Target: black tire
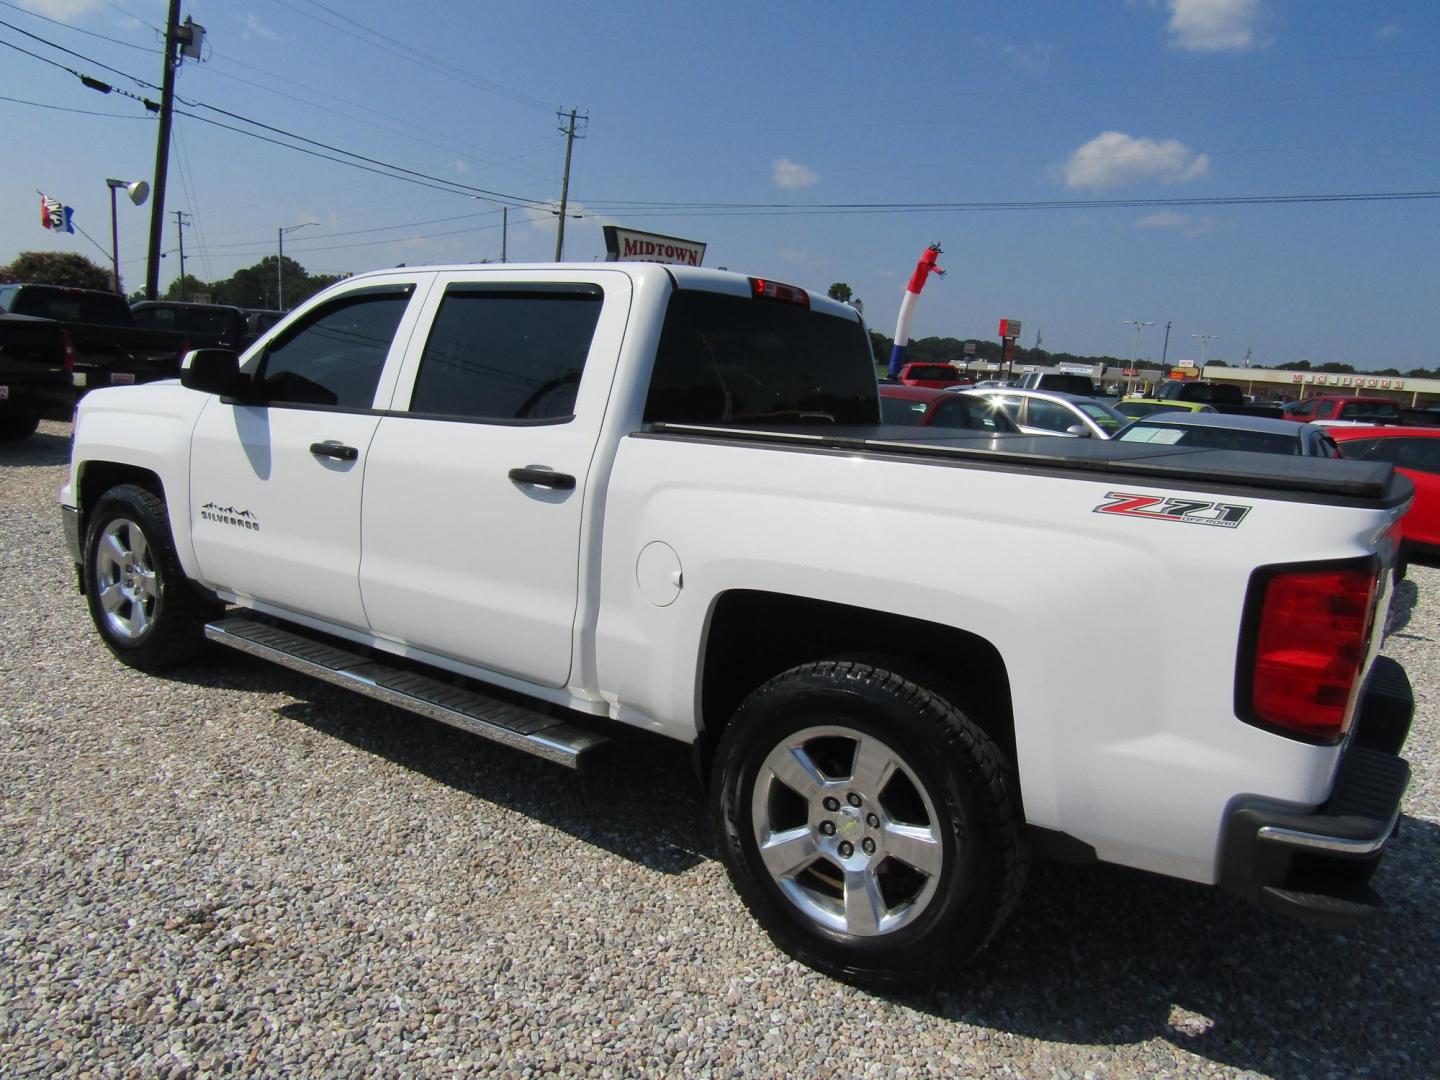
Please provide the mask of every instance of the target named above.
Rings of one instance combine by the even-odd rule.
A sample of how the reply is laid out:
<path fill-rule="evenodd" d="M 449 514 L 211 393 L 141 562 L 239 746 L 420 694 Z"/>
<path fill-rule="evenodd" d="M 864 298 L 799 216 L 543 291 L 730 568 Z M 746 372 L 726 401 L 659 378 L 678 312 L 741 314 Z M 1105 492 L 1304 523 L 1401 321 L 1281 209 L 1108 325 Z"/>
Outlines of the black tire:
<path fill-rule="evenodd" d="M 9 440 L 18 440 L 30 437 L 38 430 L 39 416 L 37 412 L 27 409 L 15 407 L 0 408 L 0 439 Z"/>
<path fill-rule="evenodd" d="M 721 738 L 710 787 L 718 846 L 736 890 L 775 943 L 796 960 L 823 972 L 863 986 L 926 982 L 961 965 L 981 950 L 1008 917 L 1022 889 L 1029 861 L 1012 773 L 996 745 L 954 705 L 916 682 L 881 667 L 856 661 L 830 660 L 801 665 L 771 680 L 747 697 Z M 895 763 L 890 778 L 867 790 L 866 777 L 883 758 Z M 801 868 L 772 872 L 761 853 L 762 833 L 772 860 Z M 803 760 L 818 768 L 791 774 L 792 765 Z M 918 847 L 900 833 L 927 837 Z"/>
<path fill-rule="evenodd" d="M 221 611 L 219 602 L 200 593 L 186 577 L 175 552 L 165 503 L 150 491 L 134 485 L 120 485 L 103 493 L 90 517 L 84 548 L 83 578 L 89 610 L 102 639 L 117 659 L 144 672 L 165 669 L 195 657 L 204 647 L 203 624 Z"/>

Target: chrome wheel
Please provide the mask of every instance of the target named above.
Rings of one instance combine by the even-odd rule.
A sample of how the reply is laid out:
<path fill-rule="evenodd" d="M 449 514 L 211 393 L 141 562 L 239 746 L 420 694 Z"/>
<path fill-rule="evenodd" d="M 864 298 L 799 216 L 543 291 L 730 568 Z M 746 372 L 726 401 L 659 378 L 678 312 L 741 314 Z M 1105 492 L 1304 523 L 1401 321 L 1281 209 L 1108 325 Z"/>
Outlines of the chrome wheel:
<path fill-rule="evenodd" d="M 133 642 L 143 637 L 152 625 L 159 601 L 160 583 L 151 547 L 141 527 L 127 518 L 120 517 L 108 522 L 96 545 L 93 570 L 97 598 L 108 628 L 116 638 Z"/>
<path fill-rule="evenodd" d="M 752 794 L 751 819 L 761 861 L 785 897 L 806 916 L 832 930 L 866 938 L 888 934 L 915 921 L 934 897 L 944 864 L 940 821 L 929 793 L 900 755 L 874 736 L 843 726 L 817 726 L 798 731 L 773 748 L 761 764 Z"/>

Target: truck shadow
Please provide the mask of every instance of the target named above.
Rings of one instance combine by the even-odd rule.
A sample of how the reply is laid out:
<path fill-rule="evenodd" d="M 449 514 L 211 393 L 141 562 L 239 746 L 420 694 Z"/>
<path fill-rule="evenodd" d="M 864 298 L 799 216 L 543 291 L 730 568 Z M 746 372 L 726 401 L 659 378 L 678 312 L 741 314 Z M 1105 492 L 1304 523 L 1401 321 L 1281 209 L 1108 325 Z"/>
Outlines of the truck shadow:
<path fill-rule="evenodd" d="M 1431 993 L 1440 938 L 1440 825 L 1407 817 L 1375 879 L 1388 910 L 1368 923 L 1344 932 L 1308 929 L 1207 888 L 1117 868 L 1039 865 L 1015 918 L 973 965 L 934 992 L 893 1000 L 939 1017 L 1049 1041 L 1095 1045 L 1160 1042 L 1224 1065 L 1278 1077 L 1329 1075 L 1417 1075 L 1434 1067 L 1422 1064 L 1440 1042 L 1440 1025 Z"/>
<path fill-rule="evenodd" d="M 66 464 L 70 458 L 71 446 L 67 424 L 64 435 L 53 433 L 55 425 L 46 425 L 52 430 L 42 430 L 22 440 L 0 440 L 0 465 L 8 467 L 50 467 Z"/>
<path fill-rule="evenodd" d="M 639 731 L 618 730 L 596 764 L 580 773 L 521 752 L 249 658 L 227 656 L 215 664 L 203 663 L 169 674 L 201 685 L 230 688 L 237 686 L 281 690 L 299 700 L 277 708 L 277 714 L 479 799 L 501 805 L 625 859 L 661 873 L 677 875 L 713 857 L 704 805 L 686 746 Z"/>
<path fill-rule="evenodd" d="M 1037 863 L 1016 915 L 977 960 L 948 980 L 924 991 L 881 995 L 891 1003 L 947 1021 L 1052 1042 L 1097 1046 L 1097 1061 L 1109 1057 L 1108 1045 L 1168 1045 L 1181 1057 L 1164 1068 L 1182 1068 L 1184 1052 L 1229 1067 L 1285 1078 L 1321 1075 L 1413 1075 L 1426 1072 L 1425 1049 L 1440 1044 L 1432 968 L 1440 950 L 1440 825 L 1406 816 L 1375 881 L 1389 909 L 1373 921 L 1345 932 L 1311 930 L 1208 888 L 1121 868 Z M 455 789 L 526 816 L 649 870 L 676 875 L 715 858 L 704 801 L 693 775 L 688 748 L 641 732 L 619 731 L 611 753 L 581 774 L 246 657 L 184 668 L 184 680 L 218 688 L 281 691 L 297 699 L 276 709 L 280 716 Z"/>

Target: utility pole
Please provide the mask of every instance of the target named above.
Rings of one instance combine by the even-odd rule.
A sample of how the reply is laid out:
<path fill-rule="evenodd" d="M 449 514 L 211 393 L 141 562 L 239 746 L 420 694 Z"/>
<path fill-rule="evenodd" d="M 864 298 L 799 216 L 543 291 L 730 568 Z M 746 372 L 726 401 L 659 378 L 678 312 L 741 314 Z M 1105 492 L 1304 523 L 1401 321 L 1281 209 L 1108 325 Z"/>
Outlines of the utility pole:
<path fill-rule="evenodd" d="M 1140 334 L 1144 327 L 1155 325 L 1153 321 L 1129 320 L 1123 320 L 1124 324 L 1133 326 L 1135 330 L 1135 338 L 1132 347 L 1132 355 L 1129 369 L 1131 373 L 1127 381 L 1127 395 L 1130 391 L 1133 383 L 1138 353 L 1138 342 Z"/>
<path fill-rule="evenodd" d="M 1165 368 L 1168 356 L 1168 341 L 1172 324 L 1171 320 L 1167 320 L 1165 332 L 1164 346 L 1162 350 L 1162 370 Z"/>
<path fill-rule="evenodd" d="M 187 212 L 180 210 L 173 211 L 176 218 L 180 270 L 179 280 L 180 286 L 180 302 L 186 302 L 185 258 L 183 242 L 183 229 L 191 223 L 184 219 L 190 216 Z"/>
<path fill-rule="evenodd" d="M 508 222 L 508 206 L 502 206 L 502 241 L 501 260 L 502 264 L 507 262 Z"/>
<path fill-rule="evenodd" d="M 562 261 L 566 210 L 568 198 L 568 187 L 570 175 L 573 143 L 577 137 L 576 128 L 577 110 L 571 108 L 568 117 L 568 126 L 559 129 L 567 135 L 566 156 L 562 184 L 562 194 L 560 202 L 555 258 L 556 262 Z M 580 119 L 588 121 L 588 114 L 580 114 Z M 563 118 L 563 114 L 557 113 L 557 117 Z"/>
<path fill-rule="evenodd" d="M 1219 336 L 1210 334 L 1191 334 L 1192 338 L 1200 341 L 1202 346 L 1202 358 L 1200 367 L 1203 374 L 1209 342 L 1213 340 L 1219 340 Z"/>
<path fill-rule="evenodd" d="M 179 42 L 179 18 L 180 0 L 169 0 L 165 34 L 162 94 L 155 162 L 153 190 L 154 198 L 150 228 L 145 293 L 147 300 L 157 299 L 160 253 L 173 107 L 175 72 L 179 64 L 177 49 Z"/>

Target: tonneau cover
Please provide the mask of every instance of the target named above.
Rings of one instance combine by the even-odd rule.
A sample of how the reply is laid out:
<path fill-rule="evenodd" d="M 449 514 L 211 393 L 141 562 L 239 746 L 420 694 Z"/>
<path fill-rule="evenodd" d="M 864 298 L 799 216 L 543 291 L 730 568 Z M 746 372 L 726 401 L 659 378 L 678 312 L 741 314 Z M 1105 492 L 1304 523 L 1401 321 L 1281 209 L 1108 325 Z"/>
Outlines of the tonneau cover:
<path fill-rule="evenodd" d="M 788 446 L 890 454 L 1009 467 L 1095 473 L 1101 476 L 1147 479 L 1156 484 L 1235 485 L 1277 492 L 1293 492 L 1393 506 L 1413 496 L 1412 485 L 1388 463 L 1170 446 L 1097 439 L 998 434 L 951 428 L 928 428 L 900 425 L 842 427 L 796 424 L 756 427 L 661 424 L 648 425 L 645 431 L 660 436 L 697 437 Z"/>

